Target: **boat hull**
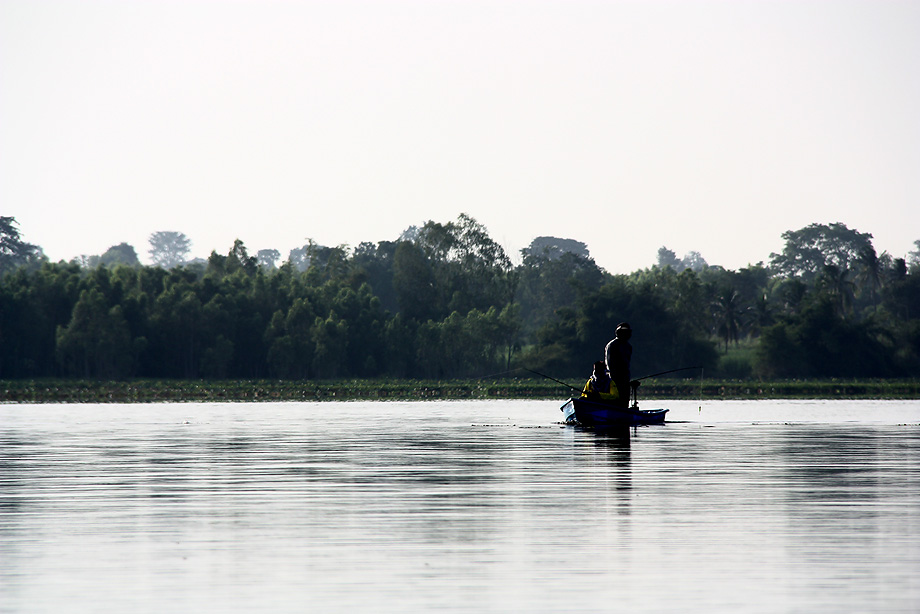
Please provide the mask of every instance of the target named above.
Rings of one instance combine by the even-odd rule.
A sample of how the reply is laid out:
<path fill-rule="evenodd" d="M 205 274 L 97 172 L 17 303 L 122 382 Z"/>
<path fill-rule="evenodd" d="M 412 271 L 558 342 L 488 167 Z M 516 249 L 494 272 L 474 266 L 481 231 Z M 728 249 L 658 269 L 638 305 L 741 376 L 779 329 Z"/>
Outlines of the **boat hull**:
<path fill-rule="evenodd" d="M 668 409 L 657 409 L 641 410 L 637 408 L 626 408 L 618 407 L 606 402 L 592 400 L 584 398 L 572 398 L 561 408 L 564 413 L 564 422 L 570 424 L 579 424 L 584 426 L 603 427 L 629 426 L 664 423 Z"/>

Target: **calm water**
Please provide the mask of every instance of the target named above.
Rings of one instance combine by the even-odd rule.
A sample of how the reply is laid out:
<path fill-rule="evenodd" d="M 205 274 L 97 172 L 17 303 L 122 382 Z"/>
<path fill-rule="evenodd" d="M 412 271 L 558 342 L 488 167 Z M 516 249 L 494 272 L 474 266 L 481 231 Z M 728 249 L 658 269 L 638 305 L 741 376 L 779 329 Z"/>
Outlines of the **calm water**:
<path fill-rule="evenodd" d="M 670 424 L 634 429 L 628 438 L 607 437 L 558 424 L 560 401 L 477 402 L 85 405 L 0 405 L 0 612 L 565 612 L 920 612 L 920 402 L 690 402 L 670 402 Z"/>

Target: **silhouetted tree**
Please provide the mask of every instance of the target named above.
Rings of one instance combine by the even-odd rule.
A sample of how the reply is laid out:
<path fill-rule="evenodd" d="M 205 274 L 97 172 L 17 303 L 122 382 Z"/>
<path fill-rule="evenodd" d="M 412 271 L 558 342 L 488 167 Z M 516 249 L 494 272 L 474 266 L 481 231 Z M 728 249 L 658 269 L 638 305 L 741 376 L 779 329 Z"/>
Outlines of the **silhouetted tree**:
<path fill-rule="evenodd" d="M 855 284 L 850 280 L 850 271 L 833 265 L 826 265 L 818 281 L 818 286 L 830 299 L 838 315 L 842 318 L 847 318 L 852 310 Z"/>
<path fill-rule="evenodd" d="M 115 246 L 110 247 L 105 253 L 98 257 L 98 264 L 106 266 L 113 266 L 119 264 L 130 266 L 138 266 L 140 263 L 136 252 L 133 246 L 123 242 Z"/>
<path fill-rule="evenodd" d="M 191 248 L 191 242 L 183 233 L 174 231 L 158 231 L 150 235 L 149 240 L 151 248 L 149 252 L 154 265 L 169 269 L 184 263 Z"/>
<path fill-rule="evenodd" d="M 743 308 L 740 304 L 740 299 L 739 295 L 735 290 L 720 296 L 713 305 L 713 312 L 715 319 L 717 331 L 724 341 L 726 351 L 730 342 L 738 343 L 739 336 L 742 326 Z"/>
<path fill-rule="evenodd" d="M 891 349 L 882 342 L 881 331 L 864 323 L 859 324 L 849 323 L 839 316 L 831 298 L 826 295 L 819 295 L 809 302 L 798 316 L 790 317 L 764 330 L 758 351 L 760 374 L 773 377 L 876 377 L 896 372 Z"/>
<path fill-rule="evenodd" d="M 550 236 L 541 236 L 532 240 L 529 246 L 521 250 L 521 252 L 525 259 L 531 257 L 546 261 L 552 261 L 560 258 L 566 254 L 571 254 L 584 259 L 590 258 L 589 252 L 585 243 L 573 239 L 561 238 Z"/>
<path fill-rule="evenodd" d="M 783 232 L 782 237 L 786 243 L 781 254 L 771 253 L 771 265 L 780 275 L 803 278 L 807 282 L 813 281 L 824 272 L 826 266 L 834 266 L 839 271 L 848 271 L 863 258 L 867 249 L 873 249 L 871 243 L 872 235 L 851 230 L 841 223 L 826 224 L 812 224 L 799 230 Z"/>
<path fill-rule="evenodd" d="M 681 261 L 681 267 L 684 269 L 690 269 L 697 273 L 701 272 L 704 269 L 709 266 L 707 262 L 699 252 L 695 251 L 690 251 Z"/>
<path fill-rule="evenodd" d="M 442 309 L 439 303 L 435 277 L 431 264 L 420 247 L 410 242 L 400 242 L 395 251 L 393 269 L 393 285 L 400 311 L 409 319 L 422 321 L 436 316 Z"/>
<path fill-rule="evenodd" d="M 920 268 L 920 240 L 914 241 L 915 250 L 909 252 L 907 263 L 912 268 Z"/>
<path fill-rule="evenodd" d="M 517 269 L 518 278 L 517 291 L 515 299 L 521 309 L 522 332 L 529 339 L 561 309 L 574 307 L 579 298 L 587 293 L 596 291 L 605 282 L 606 274 L 589 256 L 583 256 L 570 251 L 559 254 L 533 249 L 525 249 L 523 262 Z"/>
<path fill-rule="evenodd" d="M 280 259 L 280 252 L 275 249 L 262 249 L 257 252 L 256 258 L 260 266 L 268 270 L 275 270 L 277 261 Z"/>
<path fill-rule="evenodd" d="M 43 260 L 44 256 L 40 247 L 22 241 L 15 217 L 0 216 L 0 275 L 20 266 L 31 263 L 38 264 Z"/>
<path fill-rule="evenodd" d="M 858 266 L 859 270 L 858 277 L 860 281 L 864 292 L 868 293 L 873 303 L 876 295 L 881 286 L 881 262 L 874 249 L 870 246 L 866 246 L 861 251 L 859 255 Z"/>
<path fill-rule="evenodd" d="M 74 307 L 72 318 L 66 327 L 59 327 L 57 333 L 57 354 L 59 359 L 66 367 L 69 373 L 83 377 L 119 378 L 129 374 L 133 367 L 134 358 L 132 350 L 130 332 L 119 305 L 108 307 L 102 293 L 95 289 L 89 289 L 82 292 L 78 301 Z"/>
<path fill-rule="evenodd" d="M 680 269 L 682 265 L 681 261 L 677 256 L 675 252 L 662 245 L 657 252 L 657 264 L 660 268 L 671 267 L 676 270 Z"/>

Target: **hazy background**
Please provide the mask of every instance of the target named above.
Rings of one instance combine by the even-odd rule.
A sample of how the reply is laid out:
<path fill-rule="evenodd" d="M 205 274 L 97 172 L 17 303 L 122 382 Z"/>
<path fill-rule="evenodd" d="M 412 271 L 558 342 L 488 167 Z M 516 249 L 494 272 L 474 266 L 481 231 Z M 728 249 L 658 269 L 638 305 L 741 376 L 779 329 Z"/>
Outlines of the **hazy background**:
<path fill-rule="evenodd" d="M 538 234 L 584 240 L 599 265 L 617 274 L 653 265 L 662 244 L 679 254 L 698 250 L 709 263 L 737 269 L 782 250 L 782 231 L 837 221 L 874 236 L 875 248 L 903 258 L 920 235 L 920 2 L 862 1 L 731 2 L 445 1 L 97 1 L 0 1 L 0 214 L 17 217 L 24 240 L 42 246 L 52 260 L 99 253 L 120 242 L 132 243 L 145 263 L 152 231 L 179 230 L 193 241 L 192 256 L 228 252 L 237 237 L 253 252 L 268 247 L 286 253 L 311 238 L 324 245 L 395 239 L 409 225 L 454 220 L 463 211 L 480 221 L 513 257 Z"/>

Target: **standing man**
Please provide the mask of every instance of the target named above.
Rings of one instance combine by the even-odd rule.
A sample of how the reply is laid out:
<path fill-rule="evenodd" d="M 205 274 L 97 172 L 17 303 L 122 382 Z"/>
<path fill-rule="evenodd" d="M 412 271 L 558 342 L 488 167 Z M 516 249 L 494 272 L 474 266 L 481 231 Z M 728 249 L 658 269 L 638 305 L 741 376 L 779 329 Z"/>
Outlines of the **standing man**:
<path fill-rule="evenodd" d="M 606 367 L 614 384 L 616 385 L 619 397 L 617 401 L 622 407 L 628 407 L 630 395 L 630 364 L 632 348 L 629 342 L 631 335 L 631 328 L 628 323 L 622 322 L 616 327 L 615 338 L 606 345 L 605 352 Z"/>

